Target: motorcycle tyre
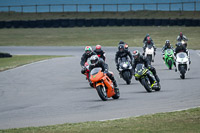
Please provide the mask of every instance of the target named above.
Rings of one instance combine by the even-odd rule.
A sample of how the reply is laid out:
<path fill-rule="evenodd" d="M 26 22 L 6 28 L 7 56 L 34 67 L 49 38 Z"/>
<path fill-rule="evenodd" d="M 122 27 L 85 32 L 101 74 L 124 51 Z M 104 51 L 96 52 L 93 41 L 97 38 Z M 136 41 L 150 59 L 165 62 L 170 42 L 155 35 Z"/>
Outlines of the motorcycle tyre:
<path fill-rule="evenodd" d="M 129 79 L 131 74 L 130 73 L 129 71 L 125 71 L 122 73 L 123 77 L 123 78 L 129 86 L 130 82 L 131 84 L 131 80 Z"/>
<path fill-rule="evenodd" d="M 103 87 L 104 86 L 99 85 L 101 86 L 97 86 L 96 89 L 99 96 L 103 101 L 107 101 L 108 100 L 107 93 L 108 92 L 104 92 Z M 105 91 L 106 91 L 106 90 L 105 89 Z"/>
<path fill-rule="evenodd" d="M 142 80 L 141 78 L 141 82 L 144 87 L 145 88 L 147 92 L 152 92 L 151 84 L 150 86 L 144 77 Z"/>

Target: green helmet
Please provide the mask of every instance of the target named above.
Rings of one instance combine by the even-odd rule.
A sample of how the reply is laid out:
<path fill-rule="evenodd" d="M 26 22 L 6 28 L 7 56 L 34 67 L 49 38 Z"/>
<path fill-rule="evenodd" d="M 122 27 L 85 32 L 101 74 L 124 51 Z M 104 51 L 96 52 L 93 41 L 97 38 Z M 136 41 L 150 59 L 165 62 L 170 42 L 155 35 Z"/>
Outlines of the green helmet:
<path fill-rule="evenodd" d="M 85 52 L 88 56 L 89 55 L 92 53 L 92 47 L 90 46 L 86 46 L 85 48 Z"/>

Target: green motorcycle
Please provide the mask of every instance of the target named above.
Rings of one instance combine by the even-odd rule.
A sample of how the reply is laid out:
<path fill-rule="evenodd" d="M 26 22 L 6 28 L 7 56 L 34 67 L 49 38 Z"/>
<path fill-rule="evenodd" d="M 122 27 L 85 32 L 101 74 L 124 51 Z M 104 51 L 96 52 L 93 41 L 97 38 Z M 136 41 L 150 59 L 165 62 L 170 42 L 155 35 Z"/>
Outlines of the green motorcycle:
<path fill-rule="evenodd" d="M 160 91 L 161 87 L 159 82 L 157 79 L 157 85 L 153 85 L 155 84 L 151 82 L 153 82 L 150 76 L 147 75 L 151 74 L 153 76 L 152 72 L 143 65 L 145 64 L 137 64 L 136 68 L 135 69 L 135 75 L 133 76 L 137 77 L 135 78 L 139 80 L 142 85 L 143 85 L 147 92 L 152 92 L 153 90 L 158 91 Z"/>
<path fill-rule="evenodd" d="M 172 49 L 166 49 L 164 53 L 165 53 L 164 59 L 165 61 L 165 63 L 170 70 L 172 69 L 174 62 L 174 53 Z"/>

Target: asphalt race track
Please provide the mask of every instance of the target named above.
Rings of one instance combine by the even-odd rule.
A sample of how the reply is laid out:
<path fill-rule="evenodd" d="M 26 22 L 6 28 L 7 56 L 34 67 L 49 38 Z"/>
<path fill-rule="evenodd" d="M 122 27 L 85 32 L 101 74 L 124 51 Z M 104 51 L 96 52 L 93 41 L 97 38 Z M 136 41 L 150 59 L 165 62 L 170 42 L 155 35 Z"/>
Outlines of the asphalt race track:
<path fill-rule="evenodd" d="M 40 126 L 56 124 L 92 121 L 104 120 L 121 118 L 161 112 L 166 112 L 185 109 L 200 106 L 200 89 L 199 85 L 200 81 L 200 60 L 199 51 L 190 50 L 192 64 L 190 65 L 191 69 L 186 75 L 186 79 L 181 79 L 178 72 L 172 70 L 168 70 L 161 57 L 161 49 L 157 50 L 156 58 L 153 64 L 161 80 L 161 91 L 157 92 L 147 93 L 142 85 L 137 81 L 133 77 L 131 85 L 126 85 L 124 79 L 120 79 L 114 63 L 115 52 L 117 51 L 117 47 L 105 47 L 106 55 L 106 61 L 109 66 L 109 70 L 113 71 L 119 87 L 120 89 L 121 97 L 117 100 L 110 99 L 107 101 L 102 101 L 99 97 L 95 89 L 91 88 L 85 78 L 85 76 L 80 73 L 81 68 L 79 63 L 81 56 L 84 51 L 84 47 L 0 47 L 0 51 L 16 55 L 22 54 L 41 55 L 74 55 L 71 57 L 65 57 L 52 59 L 38 62 L 1 72 L 0 73 L 0 129 L 25 127 L 30 126 Z M 134 48 L 132 47 L 128 50 L 139 49 L 141 52 L 141 48 Z"/>

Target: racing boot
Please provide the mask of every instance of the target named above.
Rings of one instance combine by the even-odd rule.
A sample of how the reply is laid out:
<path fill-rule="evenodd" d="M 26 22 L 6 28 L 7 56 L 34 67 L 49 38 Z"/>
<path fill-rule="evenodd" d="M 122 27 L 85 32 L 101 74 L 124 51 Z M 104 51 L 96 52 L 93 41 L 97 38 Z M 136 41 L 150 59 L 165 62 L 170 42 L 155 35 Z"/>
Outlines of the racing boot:
<path fill-rule="evenodd" d="M 156 81 L 159 82 L 160 82 L 160 80 L 157 74 L 155 76 Z"/>
<path fill-rule="evenodd" d="M 114 88 L 116 88 L 117 87 L 117 83 L 115 79 L 113 81 Z"/>

